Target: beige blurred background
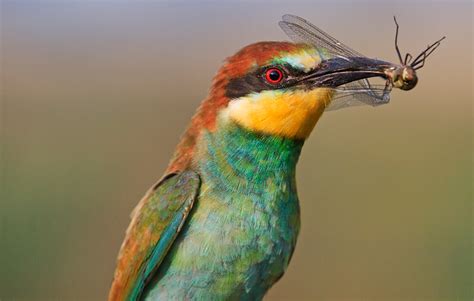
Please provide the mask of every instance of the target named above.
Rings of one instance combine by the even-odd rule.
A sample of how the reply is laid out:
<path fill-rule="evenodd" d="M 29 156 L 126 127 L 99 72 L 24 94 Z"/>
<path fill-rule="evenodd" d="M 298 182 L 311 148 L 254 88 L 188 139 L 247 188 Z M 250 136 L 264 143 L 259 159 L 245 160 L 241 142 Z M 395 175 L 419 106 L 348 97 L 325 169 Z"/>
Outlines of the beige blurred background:
<path fill-rule="evenodd" d="M 472 2 L 364 1 L 292 2 L 144 1 L 18 1 L 1 1 L 1 35 L 0 290 L 0 300 L 105 300 L 111 280 L 116 256 L 129 220 L 129 213 L 148 187 L 161 176 L 181 133 L 201 100 L 206 95 L 211 79 L 225 57 L 247 44 L 262 40 L 287 40 L 277 23 L 284 12 L 301 15 L 366 55 L 395 61 L 393 14 L 400 20 L 400 49 L 415 54 L 442 35 L 448 37 L 419 72 L 420 81 L 415 89 L 409 92 L 393 91 L 391 104 L 379 108 L 359 107 L 325 114 L 303 150 L 297 173 L 302 210 L 302 230 L 294 257 L 285 276 L 267 295 L 266 300 L 473 300 L 472 147 L 473 53 Z"/>

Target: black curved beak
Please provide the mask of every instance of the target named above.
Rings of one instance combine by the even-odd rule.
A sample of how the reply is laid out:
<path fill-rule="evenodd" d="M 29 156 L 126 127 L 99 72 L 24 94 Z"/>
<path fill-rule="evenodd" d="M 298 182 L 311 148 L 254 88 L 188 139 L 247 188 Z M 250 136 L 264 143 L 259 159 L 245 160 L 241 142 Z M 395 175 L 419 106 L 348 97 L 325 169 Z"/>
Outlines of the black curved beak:
<path fill-rule="evenodd" d="M 388 79 L 386 72 L 389 69 L 395 66 L 391 63 L 379 60 L 362 57 L 350 57 L 352 58 L 335 57 L 321 62 L 320 66 L 309 74 L 301 78 L 301 81 L 313 88 L 316 87 L 330 87 L 334 88 L 341 85 L 366 78 L 377 77 Z"/>

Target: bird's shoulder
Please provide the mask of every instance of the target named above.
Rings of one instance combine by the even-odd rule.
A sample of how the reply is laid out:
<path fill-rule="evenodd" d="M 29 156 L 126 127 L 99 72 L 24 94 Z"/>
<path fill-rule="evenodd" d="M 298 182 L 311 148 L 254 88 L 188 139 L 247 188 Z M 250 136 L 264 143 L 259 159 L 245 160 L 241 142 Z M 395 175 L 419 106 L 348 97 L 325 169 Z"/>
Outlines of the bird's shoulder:
<path fill-rule="evenodd" d="M 171 173 L 167 175 L 150 189 L 142 199 L 132 213 L 131 222 L 127 230 L 125 239 L 120 250 L 113 282 L 109 295 L 109 300 L 138 299 L 145 286 L 157 269 L 180 231 L 197 197 L 201 182 L 200 177 L 195 171 L 182 171 L 184 172 Z"/>

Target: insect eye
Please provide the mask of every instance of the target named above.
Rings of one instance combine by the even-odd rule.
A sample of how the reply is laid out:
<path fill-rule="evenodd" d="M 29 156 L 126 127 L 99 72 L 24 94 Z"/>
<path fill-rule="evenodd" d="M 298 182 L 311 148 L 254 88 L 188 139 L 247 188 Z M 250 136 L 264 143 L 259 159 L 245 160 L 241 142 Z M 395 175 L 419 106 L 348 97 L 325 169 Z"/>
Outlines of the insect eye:
<path fill-rule="evenodd" d="M 283 78 L 283 73 L 280 69 L 276 68 L 269 68 L 265 73 L 265 78 L 268 83 L 273 84 L 277 84 L 281 82 Z"/>

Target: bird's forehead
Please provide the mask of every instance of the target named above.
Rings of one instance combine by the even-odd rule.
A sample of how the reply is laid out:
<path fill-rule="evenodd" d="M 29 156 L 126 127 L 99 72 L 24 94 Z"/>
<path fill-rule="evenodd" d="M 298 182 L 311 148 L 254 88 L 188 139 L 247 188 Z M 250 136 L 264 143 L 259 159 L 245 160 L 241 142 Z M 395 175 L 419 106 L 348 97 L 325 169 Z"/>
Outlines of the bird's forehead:
<path fill-rule="evenodd" d="M 318 65 L 319 65 L 322 60 L 321 56 L 317 49 L 310 47 L 305 47 L 293 52 L 287 53 L 283 53 L 275 58 L 271 59 L 270 64 L 289 64 L 291 67 L 307 72 L 313 69 Z"/>
<path fill-rule="evenodd" d="M 219 72 L 224 78 L 236 78 L 241 77 L 249 73 L 254 71 L 260 67 L 281 63 L 288 64 L 297 69 L 305 71 L 315 67 L 321 61 L 321 57 L 324 58 L 324 53 L 312 46 L 307 44 L 296 44 L 288 42 L 273 42 L 260 42 L 249 45 L 243 48 L 233 56 L 227 59 L 227 62 Z"/>

